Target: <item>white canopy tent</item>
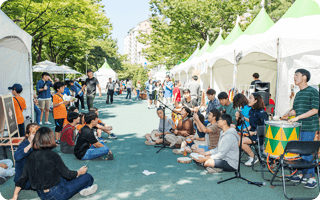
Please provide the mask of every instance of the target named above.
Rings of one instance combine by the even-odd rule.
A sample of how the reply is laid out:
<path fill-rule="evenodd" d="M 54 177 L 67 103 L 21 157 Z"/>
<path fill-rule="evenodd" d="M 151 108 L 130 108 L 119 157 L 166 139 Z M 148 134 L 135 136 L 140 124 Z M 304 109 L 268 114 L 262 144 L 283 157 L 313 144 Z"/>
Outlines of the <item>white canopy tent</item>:
<path fill-rule="evenodd" d="M 13 84 L 18 83 L 22 85 L 23 89 L 21 95 L 26 101 L 27 109 L 24 113 L 24 116 L 28 116 L 33 117 L 34 115 L 33 103 L 32 64 L 31 50 L 32 38 L 29 34 L 24 31 L 11 20 L 4 12 L 0 10 L 0 61 L 1 65 L 0 67 L 1 71 L 0 76 L 0 95 L 5 95 L 9 93 L 8 87 L 11 87 Z"/>
<path fill-rule="evenodd" d="M 291 85 L 294 85 L 294 81 L 293 77 L 296 69 L 301 68 L 308 69 L 311 73 L 311 79 L 308 84 L 311 85 L 318 85 L 320 82 L 320 28 L 315 24 L 318 24 L 320 20 L 320 0 L 297 0 L 286 13 L 277 23 L 261 36 L 259 43 L 248 43 L 242 52 L 243 58 L 239 63 L 245 62 L 249 65 L 259 65 L 257 72 L 269 76 L 274 76 L 268 72 L 273 68 L 273 73 L 277 73 L 276 110 L 276 115 L 282 115 L 291 108 L 289 98 L 291 91 Z M 260 65 L 263 63 L 270 63 L 266 65 Z M 241 67 L 239 64 L 239 71 Z"/>
<path fill-rule="evenodd" d="M 106 91 L 103 89 L 106 88 L 107 83 L 109 82 L 109 78 L 113 78 L 111 79 L 115 81 L 118 79 L 118 74 L 113 70 L 111 68 L 108 64 L 106 60 L 105 62 L 101 68 L 94 73 L 94 76 L 98 79 L 100 87 L 101 87 L 102 91 Z"/>

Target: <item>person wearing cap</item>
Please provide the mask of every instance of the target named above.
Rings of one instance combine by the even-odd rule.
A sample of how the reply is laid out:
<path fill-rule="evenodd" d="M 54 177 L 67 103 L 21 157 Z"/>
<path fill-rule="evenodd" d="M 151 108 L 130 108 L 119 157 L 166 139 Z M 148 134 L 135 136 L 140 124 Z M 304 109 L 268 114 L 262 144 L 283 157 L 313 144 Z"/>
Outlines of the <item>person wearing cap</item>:
<path fill-rule="evenodd" d="M 20 96 L 20 95 L 23 90 L 22 86 L 21 85 L 16 83 L 12 87 L 8 87 L 9 90 L 12 90 L 13 97 L 13 101 L 15 109 L 16 117 L 18 125 L 19 132 L 21 137 L 25 136 L 25 131 L 24 120 L 23 111 L 27 109 L 26 102 L 24 98 Z M 16 134 L 15 136 L 17 136 Z"/>
<path fill-rule="evenodd" d="M 75 99 L 76 97 L 75 105 L 78 110 L 79 110 L 79 103 L 80 105 L 79 100 L 81 103 L 82 110 L 86 109 L 85 108 L 84 101 L 84 93 L 80 90 L 82 89 L 80 84 L 76 81 L 70 80 L 70 87 L 71 91 L 75 93 Z"/>
<path fill-rule="evenodd" d="M 113 101 L 114 90 L 116 86 L 115 87 L 116 83 L 114 82 L 112 82 L 112 78 L 109 78 L 109 81 L 106 86 L 107 96 L 106 104 L 109 104 L 109 101 L 112 105 Z M 110 102 L 109 100 L 110 98 Z"/>
<path fill-rule="evenodd" d="M 40 120 L 40 125 L 42 125 L 42 120 L 43 114 L 45 111 L 45 124 L 51 125 L 49 124 L 52 124 L 48 121 L 49 119 L 49 111 L 51 102 L 51 98 L 50 87 L 53 87 L 53 82 L 50 76 L 47 72 L 43 72 L 42 75 L 42 79 L 38 81 L 36 86 L 36 90 L 38 94 L 38 99 L 39 107 L 41 111 Z"/>
<path fill-rule="evenodd" d="M 92 106 L 93 108 L 93 103 L 96 93 L 96 87 L 98 87 L 99 91 L 99 97 L 103 96 L 102 95 L 101 90 L 100 84 L 99 86 L 99 82 L 94 76 L 93 78 L 93 73 L 92 69 L 88 69 L 87 72 L 88 77 L 85 81 L 83 85 L 81 90 L 80 90 L 78 94 L 79 94 L 85 90 L 86 87 L 87 89 L 87 103 L 88 111 Z"/>
<path fill-rule="evenodd" d="M 191 80 L 191 83 L 189 84 L 190 94 L 192 99 L 196 99 L 197 101 L 197 103 L 200 98 L 200 84 L 197 82 L 198 78 L 196 75 L 194 75 Z"/>

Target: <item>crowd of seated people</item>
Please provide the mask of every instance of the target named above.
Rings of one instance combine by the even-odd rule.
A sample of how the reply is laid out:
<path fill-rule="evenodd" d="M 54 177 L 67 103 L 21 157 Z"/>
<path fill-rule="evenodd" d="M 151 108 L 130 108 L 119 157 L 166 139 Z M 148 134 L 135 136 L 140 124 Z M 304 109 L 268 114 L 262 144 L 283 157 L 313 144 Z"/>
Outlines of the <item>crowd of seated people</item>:
<path fill-rule="evenodd" d="M 209 173 L 214 173 L 223 171 L 236 171 L 239 160 L 239 152 L 240 138 L 239 133 L 242 129 L 250 134 L 251 138 L 247 135 L 242 138 L 242 148 L 244 152 L 248 154 L 249 160 L 244 165 L 249 166 L 258 162 L 253 153 L 249 145 L 258 140 L 257 135 L 257 127 L 263 125 L 268 118 L 262 98 L 257 92 L 250 95 L 249 100 L 242 94 L 236 94 L 232 102 L 230 101 L 227 93 L 223 92 L 219 93 L 216 99 L 216 92 L 212 89 L 208 89 L 206 93 L 208 101 L 206 109 L 199 109 L 199 99 L 195 98 L 198 95 L 191 96 L 191 90 L 187 88 L 183 90 L 183 99 L 179 103 L 175 101 L 175 107 L 181 107 L 181 118 L 175 126 L 169 118 L 165 116 L 165 126 L 163 129 L 163 112 L 161 108 L 156 111 L 160 119 L 159 129 L 153 134 L 158 138 L 154 140 L 152 134 L 146 134 L 146 145 L 153 145 L 163 143 L 162 130 L 165 129 L 165 144 L 172 148 L 175 154 L 197 153 L 206 157 L 196 161 L 206 167 Z M 241 123 L 241 117 L 242 115 L 245 123 Z M 198 110 L 204 110 L 203 114 Z M 177 98 L 176 93 L 173 98 Z M 180 83 L 177 79 L 175 82 Z"/>

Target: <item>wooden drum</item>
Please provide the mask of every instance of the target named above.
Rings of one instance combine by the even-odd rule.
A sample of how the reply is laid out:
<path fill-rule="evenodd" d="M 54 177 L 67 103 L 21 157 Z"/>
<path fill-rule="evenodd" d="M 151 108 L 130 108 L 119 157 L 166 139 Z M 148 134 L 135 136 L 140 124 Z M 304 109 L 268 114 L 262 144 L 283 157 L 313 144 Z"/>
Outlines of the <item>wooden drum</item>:
<path fill-rule="evenodd" d="M 179 157 L 178 159 L 177 157 L 177 162 L 180 163 L 181 163 L 185 164 L 193 162 L 192 161 L 192 159 L 188 157 Z"/>
<path fill-rule="evenodd" d="M 301 123 L 294 122 L 293 124 L 289 123 L 286 121 L 267 121 L 266 124 L 265 141 L 264 145 L 265 149 L 265 154 L 270 154 L 270 157 L 275 158 L 276 158 L 283 154 L 286 146 L 289 141 L 299 140 L 300 138 L 300 133 Z M 288 159 L 298 157 L 298 155 L 289 153 L 284 156 Z"/>

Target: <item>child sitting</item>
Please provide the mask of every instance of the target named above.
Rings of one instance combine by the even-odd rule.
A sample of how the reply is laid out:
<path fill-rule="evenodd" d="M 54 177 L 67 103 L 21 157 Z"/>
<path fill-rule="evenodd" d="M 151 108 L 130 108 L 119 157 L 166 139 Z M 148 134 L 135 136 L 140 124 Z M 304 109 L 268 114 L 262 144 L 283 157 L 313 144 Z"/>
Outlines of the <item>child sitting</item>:
<path fill-rule="evenodd" d="M 76 139 L 76 134 L 74 133 L 75 127 L 80 121 L 80 118 L 78 113 L 76 112 L 69 112 L 67 118 L 67 119 L 69 123 L 63 128 L 61 138 L 61 146 L 60 144 L 61 152 L 64 153 L 69 154 L 73 154 L 74 152 L 74 147 Z"/>

